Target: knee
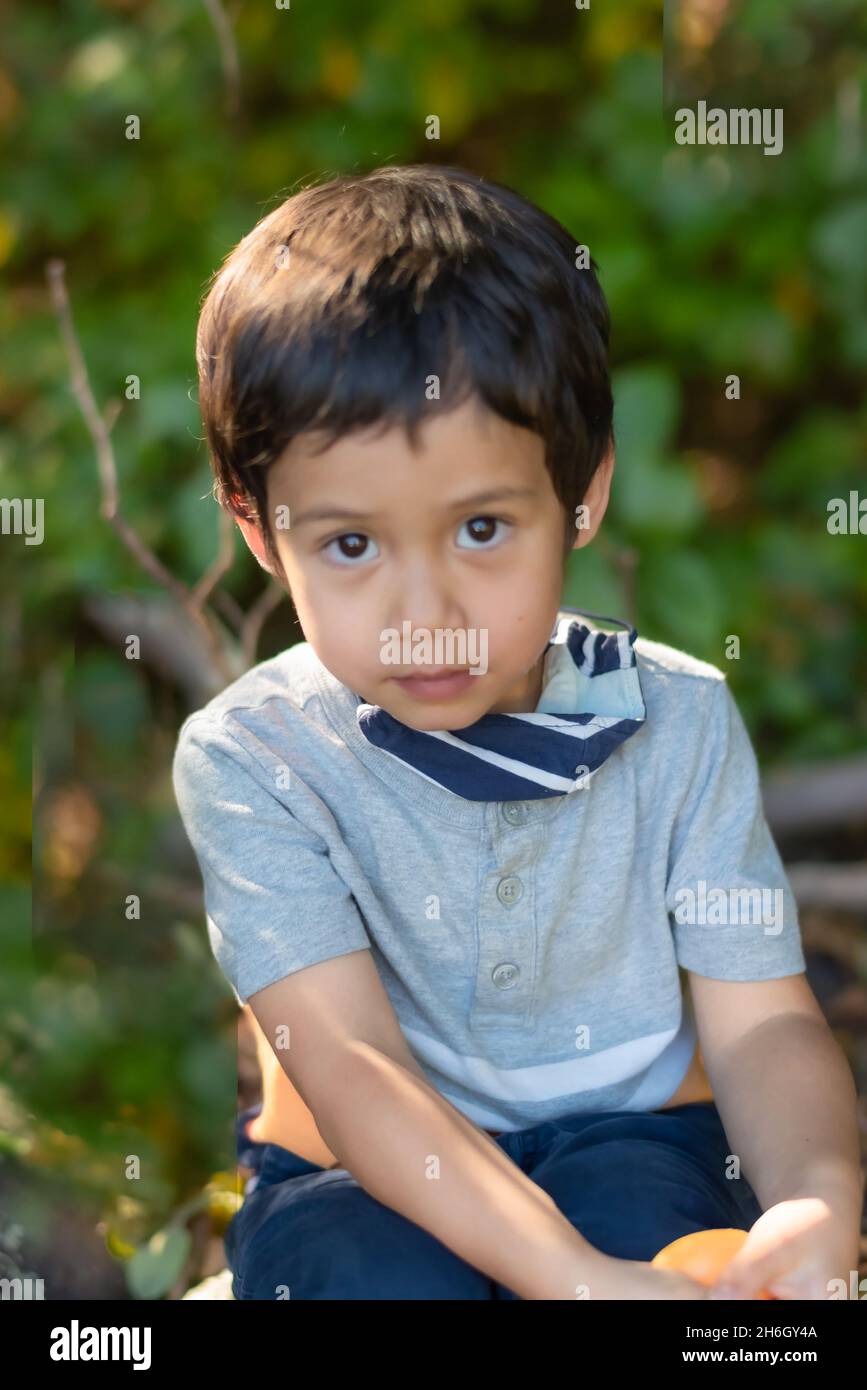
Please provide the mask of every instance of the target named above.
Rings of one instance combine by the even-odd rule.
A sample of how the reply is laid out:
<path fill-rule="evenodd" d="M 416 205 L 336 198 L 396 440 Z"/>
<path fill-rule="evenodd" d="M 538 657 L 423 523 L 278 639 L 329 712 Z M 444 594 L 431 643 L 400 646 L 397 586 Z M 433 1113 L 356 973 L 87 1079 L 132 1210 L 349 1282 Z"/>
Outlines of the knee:
<path fill-rule="evenodd" d="M 493 1298 L 491 1280 L 463 1261 L 423 1229 L 372 1197 L 346 1171 L 328 1171 L 330 1182 L 320 1173 L 300 1190 L 297 1178 L 284 1185 L 287 1190 L 264 1221 L 238 1242 L 234 1269 L 236 1298 L 259 1300 L 380 1300 Z"/>
<path fill-rule="evenodd" d="M 724 1176 L 715 1179 L 712 1173 L 679 1150 L 654 1141 L 638 1138 L 618 1140 L 563 1154 L 532 1175 L 534 1181 L 548 1193 L 573 1226 L 597 1249 L 619 1258 L 649 1260 L 669 1242 L 689 1232 L 720 1226 L 742 1226 L 742 1216 L 734 1194 L 727 1189 Z"/>

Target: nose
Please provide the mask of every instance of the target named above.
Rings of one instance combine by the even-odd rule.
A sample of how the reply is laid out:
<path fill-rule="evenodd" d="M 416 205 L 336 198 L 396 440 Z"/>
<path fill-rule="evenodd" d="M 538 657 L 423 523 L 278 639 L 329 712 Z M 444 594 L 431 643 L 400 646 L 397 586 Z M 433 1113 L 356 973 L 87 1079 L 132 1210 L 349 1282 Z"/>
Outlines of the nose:
<path fill-rule="evenodd" d="M 457 629 L 465 626 L 465 615 L 456 593 L 457 583 L 433 557 L 415 556 L 399 568 L 388 609 L 391 618 L 386 625 L 403 632 L 403 623 L 408 623 L 410 635 L 417 630 L 429 631 L 433 635 L 437 629 Z"/>

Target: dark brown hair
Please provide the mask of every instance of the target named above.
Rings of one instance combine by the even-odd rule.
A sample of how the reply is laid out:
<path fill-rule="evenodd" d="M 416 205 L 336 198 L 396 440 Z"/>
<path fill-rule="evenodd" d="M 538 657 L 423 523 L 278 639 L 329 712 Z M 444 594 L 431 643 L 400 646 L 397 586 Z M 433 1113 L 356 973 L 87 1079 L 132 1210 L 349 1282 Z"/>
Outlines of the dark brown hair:
<path fill-rule="evenodd" d="M 273 567 L 281 574 L 266 502 L 266 470 L 300 431 L 323 430 L 323 448 L 359 426 L 403 424 L 412 448 L 425 415 L 458 405 L 473 391 L 499 416 L 540 434 L 554 490 L 566 510 L 567 550 L 574 538 L 574 513 L 611 441 L 613 406 L 608 369 L 609 313 L 592 261 L 578 269 L 577 240 L 556 220 L 514 191 L 457 167 L 418 164 L 380 168 L 303 188 L 261 219 L 214 273 L 201 309 L 196 342 L 200 406 L 220 503 L 238 515 L 258 520 Z M 431 376 L 439 379 L 439 400 L 430 401 L 426 393 Z"/>

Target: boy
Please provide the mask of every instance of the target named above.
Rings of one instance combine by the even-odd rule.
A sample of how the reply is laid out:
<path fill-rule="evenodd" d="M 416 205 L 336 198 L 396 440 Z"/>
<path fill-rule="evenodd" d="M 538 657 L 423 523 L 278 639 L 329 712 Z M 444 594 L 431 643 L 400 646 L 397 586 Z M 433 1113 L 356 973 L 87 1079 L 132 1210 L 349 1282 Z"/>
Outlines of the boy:
<path fill-rule="evenodd" d="M 594 272 L 576 265 L 576 238 L 514 192 L 455 168 L 420 165 L 379 169 L 304 189 L 263 218 L 227 258 L 202 308 L 197 341 L 200 399 L 219 500 L 232 511 L 256 559 L 289 589 L 306 640 L 247 673 L 182 725 L 173 766 L 177 801 L 202 870 L 211 945 L 240 1005 L 248 1004 L 273 1055 L 255 1134 L 239 1126 L 242 1157 L 257 1169 L 226 1239 L 238 1299 L 701 1299 L 707 1293 L 688 1277 L 648 1265 L 660 1247 L 693 1229 L 737 1226 L 752 1233 L 732 1271 L 740 1296 L 827 1297 L 827 1281 L 856 1267 L 861 1193 L 853 1079 L 806 982 L 795 904 L 761 808 L 756 759 L 722 671 L 613 622 L 613 634 L 559 610 L 567 554 L 594 539 L 606 509 L 614 462 L 606 305 Z"/>

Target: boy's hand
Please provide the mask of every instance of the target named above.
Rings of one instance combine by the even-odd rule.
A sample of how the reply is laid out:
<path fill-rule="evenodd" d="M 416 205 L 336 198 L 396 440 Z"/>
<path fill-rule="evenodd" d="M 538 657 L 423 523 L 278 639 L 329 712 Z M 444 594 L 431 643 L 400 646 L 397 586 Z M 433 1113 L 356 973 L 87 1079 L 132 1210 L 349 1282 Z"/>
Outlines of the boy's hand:
<path fill-rule="evenodd" d="M 858 1268 L 859 1247 L 858 1234 L 846 1216 L 836 1213 L 825 1199 L 818 1197 L 798 1197 L 770 1206 L 753 1225 L 741 1249 L 711 1289 L 710 1299 L 754 1299 L 762 1289 L 782 1300 L 820 1300 L 829 1298 L 829 1282 L 835 1279 L 843 1279 L 848 1290 L 850 1270 Z"/>

